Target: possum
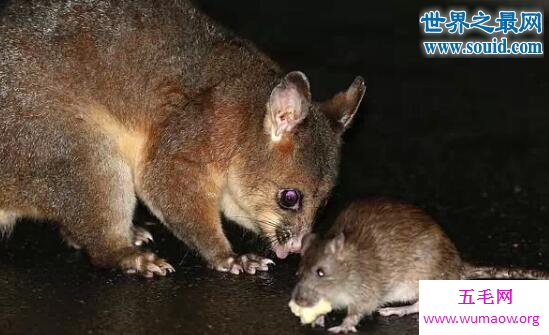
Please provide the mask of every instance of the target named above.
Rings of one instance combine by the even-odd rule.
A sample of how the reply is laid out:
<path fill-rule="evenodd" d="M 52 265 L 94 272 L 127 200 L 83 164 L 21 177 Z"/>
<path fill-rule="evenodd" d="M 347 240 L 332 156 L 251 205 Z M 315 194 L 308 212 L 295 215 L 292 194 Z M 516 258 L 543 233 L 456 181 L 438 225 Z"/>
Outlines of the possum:
<path fill-rule="evenodd" d="M 7 233 L 20 217 L 53 221 L 70 245 L 83 249 L 96 266 L 116 268 L 148 277 L 163 276 L 174 270 L 167 261 L 137 247 L 152 238 L 146 231 L 132 227 L 132 217 L 138 199 L 176 236 L 199 254 L 213 269 L 234 273 L 266 271 L 272 260 L 255 254 L 236 255 L 220 225 L 224 217 L 264 237 L 279 258 L 300 251 L 302 237 L 310 231 L 316 211 L 327 199 L 337 176 L 342 134 L 350 126 L 365 92 L 364 80 L 359 77 L 345 90 L 322 102 L 313 101 L 308 77 L 300 71 L 287 72 L 251 44 L 214 22 L 188 1 L 12 0 L 0 9 L 0 213 L 0 231 Z"/>
<path fill-rule="evenodd" d="M 321 300 L 335 310 L 347 308 L 347 315 L 341 324 L 328 330 L 338 333 L 356 332 L 356 326 L 364 316 L 377 311 L 382 316 L 396 315 L 401 316 L 419 312 L 419 280 L 448 280 L 497 278 L 530 279 L 549 279 L 549 273 L 535 270 L 523 269 L 487 267 L 479 267 L 462 261 L 455 246 L 433 219 L 420 209 L 409 204 L 389 199 L 374 198 L 354 202 L 340 214 L 324 239 L 319 239 L 311 234 L 305 237 L 303 243 L 304 254 L 298 270 L 299 281 L 293 291 L 291 305 L 315 310 Z M 316 321 L 309 316 L 306 321 L 314 326 L 324 326 L 324 315 L 316 315 Z M 391 303 L 412 303 L 401 307 L 385 307 Z"/>

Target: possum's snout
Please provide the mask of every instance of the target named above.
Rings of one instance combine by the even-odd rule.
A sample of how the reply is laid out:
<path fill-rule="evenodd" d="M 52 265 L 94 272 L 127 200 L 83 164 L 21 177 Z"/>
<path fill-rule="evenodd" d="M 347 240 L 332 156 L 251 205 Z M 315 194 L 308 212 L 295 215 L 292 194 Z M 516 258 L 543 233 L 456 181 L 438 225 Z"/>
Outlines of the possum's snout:
<path fill-rule="evenodd" d="M 273 248 L 278 258 L 283 259 L 287 257 L 289 253 L 301 253 L 302 247 L 302 240 L 303 236 L 301 235 L 292 237 L 290 234 L 286 233 L 286 235 L 277 235 L 277 244 L 273 246 Z"/>
<path fill-rule="evenodd" d="M 292 300 L 298 305 L 302 307 L 311 307 L 317 304 L 321 300 L 321 296 L 313 289 L 306 287 L 301 283 L 298 283 L 294 289 L 292 293 Z"/>

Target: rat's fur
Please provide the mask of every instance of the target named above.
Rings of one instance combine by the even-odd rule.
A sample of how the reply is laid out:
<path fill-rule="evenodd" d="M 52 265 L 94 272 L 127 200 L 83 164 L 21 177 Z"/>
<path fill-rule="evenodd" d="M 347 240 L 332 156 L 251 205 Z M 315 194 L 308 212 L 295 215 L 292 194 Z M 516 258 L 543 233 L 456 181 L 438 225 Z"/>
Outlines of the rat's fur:
<path fill-rule="evenodd" d="M 304 246 L 304 254 L 298 273 L 300 279 L 293 293 L 293 298 L 298 305 L 305 306 L 313 305 L 321 298 L 328 299 L 335 309 L 348 308 L 348 314 L 341 325 L 330 329 L 335 332 L 357 331 L 355 327 L 363 316 L 377 311 L 382 315 L 402 315 L 419 312 L 419 280 L 449 280 L 487 278 L 512 278 L 549 279 L 549 274 L 534 270 L 482 267 L 476 267 L 462 262 L 454 245 L 432 218 L 420 209 L 409 204 L 382 198 L 376 198 L 354 202 L 342 212 L 323 240 L 318 240 L 312 234 L 305 237 Z M 411 303 L 415 303 L 409 306 L 381 308 L 390 303 Z M 320 317 L 315 324 L 323 324 L 323 317 Z M 317 273 L 319 268 L 322 272 L 322 278 Z"/>
<path fill-rule="evenodd" d="M 132 217 L 137 197 L 177 236 L 199 252 L 213 268 L 232 272 L 266 270 L 269 260 L 255 256 L 235 257 L 222 230 L 220 213 L 270 239 L 280 254 L 299 250 L 302 235 L 309 231 L 316 209 L 325 201 L 336 177 L 341 135 L 354 115 L 364 93 L 364 83 L 360 78 L 345 92 L 322 104 L 312 103 L 308 80 L 301 72 L 293 72 L 285 76 L 276 64 L 249 44 L 216 25 L 187 1 L 23 1 L 13 0 L 0 12 L 0 232 L 8 231 L 19 217 L 44 218 L 54 221 L 71 244 L 86 249 L 95 265 L 121 268 L 147 276 L 162 275 L 173 268 L 153 254 L 140 252 L 133 244 Z M 303 194 L 303 208 L 297 211 L 281 210 L 276 203 L 277 190 L 287 187 L 299 189 Z"/>

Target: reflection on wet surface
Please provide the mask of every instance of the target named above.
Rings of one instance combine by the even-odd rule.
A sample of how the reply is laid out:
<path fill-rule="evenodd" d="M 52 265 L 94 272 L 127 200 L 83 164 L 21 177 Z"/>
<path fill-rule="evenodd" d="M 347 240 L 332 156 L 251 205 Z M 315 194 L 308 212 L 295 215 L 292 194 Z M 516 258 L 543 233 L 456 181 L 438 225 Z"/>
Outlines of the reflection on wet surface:
<path fill-rule="evenodd" d="M 35 334 L 71 333 L 78 334 L 162 333 L 195 334 L 217 333 L 222 334 L 293 333 L 314 332 L 307 327 L 301 327 L 298 320 L 289 311 L 287 304 L 293 283 L 297 257 L 291 257 L 288 261 L 278 264 L 272 272 L 252 276 L 246 275 L 236 276 L 214 272 L 201 264 L 192 256 L 186 256 L 183 264 L 176 265 L 177 271 L 174 275 L 161 279 L 149 280 L 125 276 L 117 272 L 93 269 L 81 253 L 64 247 L 52 229 L 43 226 L 19 225 L 16 236 L 1 248 L 0 298 L 2 334 Z M 402 319 L 378 318 L 377 322 L 365 321 L 364 327 L 379 334 L 392 333 L 406 329 L 417 330 L 417 320 L 414 316 Z M 173 250 L 159 249 L 161 254 L 176 262 L 181 259 L 180 246 L 163 231 L 155 236 L 166 236 L 157 240 L 162 244 L 176 245 Z M 336 324 L 343 315 L 334 315 L 328 319 L 330 324 Z M 31 236 L 40 236 L 31 242 Z"/>

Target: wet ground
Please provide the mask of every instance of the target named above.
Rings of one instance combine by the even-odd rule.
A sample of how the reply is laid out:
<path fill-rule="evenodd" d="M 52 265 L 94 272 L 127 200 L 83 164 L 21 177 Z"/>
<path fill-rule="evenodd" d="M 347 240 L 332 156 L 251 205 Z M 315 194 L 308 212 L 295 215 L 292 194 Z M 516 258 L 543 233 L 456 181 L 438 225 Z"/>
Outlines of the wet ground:
<path fill-rule="evenodd" d="M 271 2 L 241 1 L 222 2 L 204 1 L 206 11 L 241 34 L 251 39 L 289 69 L 301 69 L 309 75 L 314 95 L 320 100 L 345 87 L 359 74 L 366 78 L 368 86 L 367 98 L 353 127 L 346 136 L 339 184 L 318 225 L 321 231 L 345 204 L 353 199 L 371 195 L 387 195 L 410 201 L 424 208 L 437 219 L 455 242 L 465 259 L 482 264 L 523 266 L 549 270 L 549 117 L 547 109 L 547 62 L 543 59 L 424 59 L 419 51 L 418 16 L 420 8 L 411 1 L 317 1 L 313 3 L 284 0 Z M 11 239 L 0 243 L 0 334 L 118 334 L 122 333 L 209 334 L 268 334 L 323 333 L 302 327 L 286 306 L 294 280 L 297 258 L 282 261 L 268 274 L 237 277 L 208 270 L 198 259 L 159 225 L 149 226 L 157 242 L 150 247 L 171 261 L 178 272 L 168 278 L 148 281 L 92 268 L 83 254 L 65 247 L 53 227 L 45 223 L 25 222 L 17 227 Z M 411 316 L 400 319 L 376 317 L 364 321 L 361 329 L 368 334 L 418 334 L 417 317 Z M 227 229 L 238 250 L 264 249 L 254 237 L 228 224 Z M 141 225 L 151 218 L 140 208 L 135 221 Z M 328 321 L 335 325 L 342 317 L 334 314 Z M 492 9 L 496 1 L 488 1 L 485 6 Z"/>

